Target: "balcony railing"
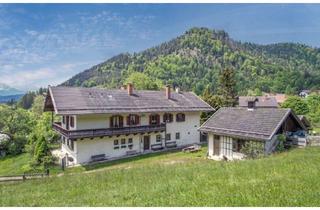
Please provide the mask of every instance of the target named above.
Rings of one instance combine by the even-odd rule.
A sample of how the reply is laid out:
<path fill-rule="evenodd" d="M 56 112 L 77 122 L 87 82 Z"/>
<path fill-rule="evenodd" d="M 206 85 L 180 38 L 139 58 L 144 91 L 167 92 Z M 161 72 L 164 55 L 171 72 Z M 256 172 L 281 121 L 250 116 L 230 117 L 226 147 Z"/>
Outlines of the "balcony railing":
<path fill-rule="evenodd" d="M 153 132 L 160 132 L 165 131 L 166 127 L 165 124 L 155 125 L 146 125 L 130 127 L 113 128 L 97 129 L 72 130 L 66 130 L 66 129 L 62 127 L 60 122 L 56 122 L 54 123 L 53 124 L 53 129 L 55 130 L 64 136 L 70 139 L 85 138 L 108 136 L 120 135 L 135 134 Z"/>

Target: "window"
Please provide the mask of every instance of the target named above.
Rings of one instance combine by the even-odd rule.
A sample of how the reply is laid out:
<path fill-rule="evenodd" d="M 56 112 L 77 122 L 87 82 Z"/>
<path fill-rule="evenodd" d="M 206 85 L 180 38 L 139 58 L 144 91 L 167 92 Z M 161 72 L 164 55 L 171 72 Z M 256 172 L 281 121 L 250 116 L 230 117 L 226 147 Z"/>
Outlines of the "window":
<path fill-rule="evenodd" d="M 126 139 L 121 139 L 121 148 L 126 148 Z"/>
<path fill-rule="evenodd" d="M 232 149 L 233 145 L 232 140 L 232 138 L 228 137 L 224 137 L 226 136 L 222 137 L 222 146 L 221 151 L 222 149 L 222 154 L 229 157 L 232 157 L 233 154 Z"/>
<path fill-rule="evenodd" d="M 170 113 L 165 113 L 163 116 L 163 122 L 164 122 L 168 123 L 173 122 L 173 115 Z"/>
<path fill-rule="evenodd" d="M 112 116 L 110 119 L 110 127 L 112 128 L 116 128 L 123 127 L 123 117 L 119 115 L 114 115 L 116 116 Z"/>
<path fill-rule="evenodd" d="M 130 138 L 128 140 L 128 148 L 131 150 L 133 147 L 133 140 L 134 139 Z"/>
<path fill-rule="evenodd" d="M 70 126 L 73 127 L 74 127 L 74 117 L 72 116 L 70 116 Z"/>
<path fill-rule="evenodd" d="M 176 140 L 179 140 L 180 138 L 180 133 L 178 131 L 176 134 Z"/>
<path fill-rule="evenodd" d="M 220 136 L 218 135 L 214 135 L 214 140 L 220 140 Z"/>
<path fill-rule="evenodd" d="M 65 116 L 62 116 L 62 123 L 65 124 Z"/>
<path fill-rule="evenodd" d="M 169 133 L 167 133 L 165 139 L 166 141 L 170 141 L 171 139 L 171 134 Z"/>
<path fill-rule="evenodd" d="M 139 119 L 139 115 L 131 114 L 127 116 L 127 125 L 137 125 L 141 122 L 139 122 L 140 120 Z"/>
<path fill-rule="evenodd" d="M 157 114 L 153 114 L 149 116 L 149 124 L 152 125 L 156 125 L 160 124 L 160 116 Z"/>
<path fill-rule="evenodd" d="M 178 113 L 176 116 L 176 122 L 181 122 L 185 121 L 185 114 L 181 113 Z"/>
<path fill-rule="evenodd" d="M 161 135 L 159 134 L 157 135 L 156 136 L 156 142 L 161 142 Z"/>
<path fill-rule="evenodd" d="M 65 144 L 65 138 L 66 137 L 62 136 L 62 143 Z"/>
<path fill-rule="evenodd" d="M 232 147 L 233 146 L 232 148 L 233 152 L 240 152 L 242 148 L 245 143 L 245 141 L 240 139 L 233 139 L 233 143 Z"/>
<path fill-rule="evenodd" d="M 119 149 L 119 140 L 115 139 L 117 140 L 114 140 L 114 149 Z"/>

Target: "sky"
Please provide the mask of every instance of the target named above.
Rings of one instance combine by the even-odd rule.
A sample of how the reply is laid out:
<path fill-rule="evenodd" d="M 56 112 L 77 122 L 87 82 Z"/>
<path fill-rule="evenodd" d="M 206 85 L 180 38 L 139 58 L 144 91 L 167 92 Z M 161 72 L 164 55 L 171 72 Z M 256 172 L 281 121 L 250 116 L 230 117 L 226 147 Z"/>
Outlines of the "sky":
<path fill-rule="evenodd" d="M 315 47 L 320 47 L 320 4 L 170 4 L 0 4 L 0 82 L 24 91 L 31 90 L 50 85 L 58 85 L 78 73 L 123 52 L 138 52 L 174 38 L 192 27 L 206 27 L 219 30 L 225 30 L 233 40 L 252 42 L 260 44 L 266 44 L 282 42 L 293 42 L 306 44 Z"/>

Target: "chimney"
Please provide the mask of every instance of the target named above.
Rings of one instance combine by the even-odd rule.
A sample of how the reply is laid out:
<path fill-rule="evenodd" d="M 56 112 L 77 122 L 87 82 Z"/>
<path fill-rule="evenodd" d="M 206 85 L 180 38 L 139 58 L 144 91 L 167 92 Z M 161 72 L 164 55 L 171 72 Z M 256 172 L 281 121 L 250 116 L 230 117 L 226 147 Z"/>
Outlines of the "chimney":
<path fill-rule="evenodd" d="M 170 85 L 166 85 L 166 89 L 165 87 L 166 93 L 166 98 L 169 99 L 171 98 L 171 90 Z"/>
<path fill-rule="evenodd" d="M 133 93 L 133 87 L 132 83 L 128 83 L 127 86 L 127 91 L 129 96 L 131 96 Z"/>
<path fill-rule="evenodd" d="M 258 99 L 254 97 L 250 97 L 247 102 L 248 102 L 248 110 L 251 111 L 255 109 L 256 105 L 256 103 Z"/>

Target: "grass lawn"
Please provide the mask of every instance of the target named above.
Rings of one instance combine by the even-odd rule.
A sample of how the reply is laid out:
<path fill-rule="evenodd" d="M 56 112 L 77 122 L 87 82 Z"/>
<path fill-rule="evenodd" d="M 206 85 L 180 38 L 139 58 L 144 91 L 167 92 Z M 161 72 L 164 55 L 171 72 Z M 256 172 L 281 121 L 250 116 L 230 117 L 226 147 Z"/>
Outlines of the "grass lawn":
<path fill-rule="evenodd" d="M 28 153 L 24 153 L 16 156 L 8 156 L 4 158 L 0 158 L 0 176 L 3 175 L 16 175 L 23 174 L 24 170 L 24 166 L 27 164 L 30 159 L 30 155 Z"/>
<path fill-rule="evenodd" d="M 115 162 L 100 164 L 88 167 L 80 167 L 69 169 L 65 173 L 48 178 L 17 183 L 0 183 L 0 206 L 7 206 L 320 206 L 320 147 L 309 147 L 302 149 L 298 149 L 257 160 L 250 160 L 235 162 L 218 162 L 205 159 L 206 147 L 202 152 L 192 154 L 179 152 L 159 154 L 152 154 Z"/>

